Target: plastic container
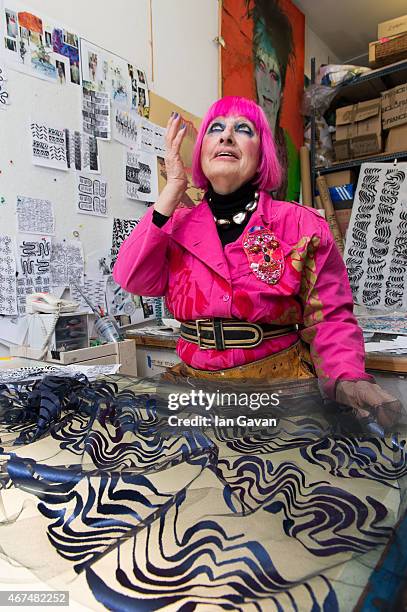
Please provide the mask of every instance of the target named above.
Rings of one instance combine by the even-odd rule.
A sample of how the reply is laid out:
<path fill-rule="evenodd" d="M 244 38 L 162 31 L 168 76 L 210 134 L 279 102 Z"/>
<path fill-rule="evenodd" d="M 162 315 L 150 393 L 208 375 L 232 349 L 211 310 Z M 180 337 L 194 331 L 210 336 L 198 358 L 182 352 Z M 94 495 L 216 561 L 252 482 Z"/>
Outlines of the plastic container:
<path fill-rule="evenodd" d="M 123 339 L 117 326 L 115 322 L 108 316 L 103 316 L 105 317 L 100 317 L 95 320 L 95 328 L 100 338 L 104 341 L 108 343 L 117 343 Z"/>

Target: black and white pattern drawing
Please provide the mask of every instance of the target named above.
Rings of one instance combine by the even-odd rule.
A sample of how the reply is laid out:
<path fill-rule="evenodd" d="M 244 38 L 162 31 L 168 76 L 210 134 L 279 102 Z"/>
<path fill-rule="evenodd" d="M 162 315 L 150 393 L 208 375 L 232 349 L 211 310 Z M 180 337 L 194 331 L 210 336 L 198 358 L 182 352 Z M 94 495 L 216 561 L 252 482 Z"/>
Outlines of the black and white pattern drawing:
<path fill-rule="evenodd" d="M 135 152 L 128 150 L 126 152 L 125 168 L 126 196 L 130 199 L 135 199 L 140 201 L 153 202 L 158 198 L 157 158 L 152 155 L 141 151 Z"/>
<path fill-rule="evenodd" d="M 65 240 L 61 242 L 52 241 L 51 272 L 52 286 L 69 286 L 74 284 L 82 286 L 84 281 L 84 258 L 82 245 L 80 241 L 69 241 Z"/>
<path fill-rule="evenodd" d="M 113 276 L 107 277 L 106 292 L 106 304 L 108 313 L 113 316 L 122 315 L 128 315 L 130 316 L 134 314 L 136 310 L 136 305 L 132 295 L 114 281 Z"/>
<path fill-rule="evenodd" d="M 126 110 L 119 106 L 116 105 L 112 107 L 113 138 L 126 146 L 137 148 L 139 139 L 140 131 L 141 117 L 133 110 Z"/>
<path fill-rule="evenodd" d="M 10 236 L 2 234 L 0 234 L 0 314 L 5 315 L 14 315 L 18 313 L 17 303 L 16 280 L 16 264 L 12 240 Z"/>
<path fill-rule="evenodd" d="M 50 266 L 51 248 L 51 243 L 49 237 L 44 237 L 36 239 L 26 238 L 21 238 L 18 243 L 17 282 L 17 290 L 18 308 L 19 314 L 25 314 L 26 308 L 26 295 L 37 292 L 50 292 L 51 286 Z"/>
<path fill-rule="evenodd" d="M 53 205 L 50 201 L 46 200 L 22 196 L 17 196 L 17 224 L 19 232 L 28 233 L 52 235 L 55 233 L 55 221 Z"/>
<path fill-rule="evenodd" d="M 0 109 L 5 109 L 8 104 L 10 103 L 9 94 L 7 83 L 7 76 L 5 72 L 2 64 L 0 64 Z"/>
<path fill-rule="evenodd" d="M 82 89 L 82 107 L 83 133 L 105 140 L 110 140 L 110 99 L 108 93 L 94 91 L 84 85 Z"/>
<path fill-rule="evenodd" d="M 66 137 L 64 129 L 49 126 L 43 123 L 37 122 L 31 122 L 32 150 L 32 158 L 33 164 L 63 170 L 68 170 L 66 151 Z"/>
<path fill-rule="evenodd" d="M 106 312 L 106 277 L 94 278 L 85 277 L 84 284 L 81 288 L 81 290 L 95 307 L 101 307 Z M 79 310 L 82 312 L 87 312 L 91 313 L 93 312 L 84 299 L 81 293 L 77 290 L 75 286 L 71 286 L 70 289 L 72 300 L 79 304 Z"/>
<path fill-rule="evenodd" d="M 355 302 L 373 309 L 398 309 L 407 307 L 407 163 L 395 164 L 363 164 L 361 170 L 346 242 L 345 261 Z"/>
<path fill-rule="evenodd" d="M 99 157 L 97 140 L 94 136 L 77 131 L 65 129 L 66 141 L 66 155 L 68 168 L 80 171 L 86 171 L 94 173 L 100 173 Z"/>
<path fill-rule="evenodd" d="M 165 155 L 165 143 L 164 139 L 166 130 L 160 126 L 151 122 L 147 119 L 143 118 L 141 121 L 141 126 L 139 144 L 139 149 L 147 153 L 162 157 Z"/>
<path fill-rule="evenodd" d="M 77 213 L 107 217 L 107 184 L 106 180 L 99 177 L 90 176 L 82 173 L 77 173 Z"/>
<path fill-rule="evenodd" d="M 128 237 L 139 222 L 141 218 L 133 219 L 126 219 L 114 218 L 113 223 L 112 237 L 111 260 L 111 264 L 112 268 L 116 261 L 120 247 L 124 240 Z"/>

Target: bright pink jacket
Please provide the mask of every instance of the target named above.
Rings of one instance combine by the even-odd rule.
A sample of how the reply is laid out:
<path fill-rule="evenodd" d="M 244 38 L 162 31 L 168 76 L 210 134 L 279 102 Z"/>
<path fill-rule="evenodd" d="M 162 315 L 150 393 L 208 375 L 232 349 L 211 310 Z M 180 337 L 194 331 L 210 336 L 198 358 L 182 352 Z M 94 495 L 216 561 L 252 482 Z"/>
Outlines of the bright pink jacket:
<path fill-rule="evenodd" d="M 168 307 L 177 320 L 222 317 L 261 323 L 286 324 L 298 323 L 300 331 L 281 338 L 267 340 L 252 349 L 204 350 L 183 339 L 179 339 L 177 346 L 178 355 L 184 362 L 198 369 L 216 370 L 249 363 L 291 346 L 300 337 L 310 344 L 311 353 L 319 378 L 330 395 L 337 379 L 373 379 L 365 373 L 363 335 L 353 315 L 353 302 L 345 266 L 325 221 L 315 210 L 296 204 L 273 200 L 268 194 L 262 191 L 257 209 L 253 214 L 241 237 L 223 248 L 208 204 L 204 201 L 194 209 L 177 209 L 171 219 L 160 229 L 152 221 L 151 207 L 121 247 L 113 272 L 116 282 L 133 294 L 148 296 L 165 296 Z M 262 226 L 271 230 L 280 242 L 285 256 L 285 267 L 282 277 L 276 285 L 269 285 L 258 279 L 250 269 L 248 259 L 242 245 L 242 238 L 251 226 Z"/>

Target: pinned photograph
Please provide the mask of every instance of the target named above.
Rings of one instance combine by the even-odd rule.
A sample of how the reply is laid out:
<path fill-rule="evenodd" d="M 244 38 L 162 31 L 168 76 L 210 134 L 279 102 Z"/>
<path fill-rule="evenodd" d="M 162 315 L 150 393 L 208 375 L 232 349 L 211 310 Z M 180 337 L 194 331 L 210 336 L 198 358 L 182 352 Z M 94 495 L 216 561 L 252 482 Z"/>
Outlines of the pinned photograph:
<path fill-rule="evenodd" d="M 57 80 L 58 83 L 65 86 L 66 82 L 65 65 L 63 61 L 60 61 L 56 60 Z"/>
<path fill-rule="evenodd" d="M 7 36 L 12 38 L 16 38 L 18 30 L 17 15 L 14 11 L 11 11 L 5 8 L 6 26 L 7 32 Z"/>

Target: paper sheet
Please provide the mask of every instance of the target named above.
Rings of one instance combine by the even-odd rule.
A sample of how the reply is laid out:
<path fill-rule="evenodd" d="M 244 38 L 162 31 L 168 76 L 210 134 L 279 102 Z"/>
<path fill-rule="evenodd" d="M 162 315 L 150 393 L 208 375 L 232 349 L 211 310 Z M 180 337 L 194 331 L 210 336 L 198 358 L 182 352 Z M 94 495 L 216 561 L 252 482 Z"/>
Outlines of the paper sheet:
<path fill-rule="evenodd" d="M 4 317 L 0 317 L 0 343 L 8 345 L 23 345 L 28 329 L 28 317 L 24 316 L 21 317 L 13 316 Z"/>
<path fill-rule="evenodd" d="M 55 221 L 53 205 L 50 201 L 46 200 L 22 196 L 17 196 L 17 226 L 19 232 L 27 233 L 53 235 L 55 232 Z"/>
<path fill-rule="evenodd" d="M 154 202 L 158 197 L 158 188 L 157 161 L 156 157 L 150 154 L 143 152 L 135 152 L 126 149 L 125 168 L 126 196 L 130 199 L 134 199 L 149 202 Z"/>
<path fill-rule="evenodd" d="M 114 280 L 112 276 L 107 277 L 106 292 L 106 299 L 107 313 L 113 316 L 118 315 L 128 315 L 130 316 L 134 314 L 136 310 L 136 306 L 132 295 L 119 286 Z"/>
<path fill-rule="evenodd" d="M 66 154 L 66 138 L 64 129 L 53 126 L 49 126 L 42 122 L 31 121 L 32 152 L 32 160 L 33 164 L 62 170 L 68 170 Z"/>
<path fill-rule="evenodd" d="M 66 139 L 66 155 L 68 168 L 75 170 L 96 173 L 100 173 L 98 146 L 96 137 L 92 135 L 66 129 L 65 131 Z"/>
<path fill-rule="evenodd" d="M 140 136 L 140 127 L 142 119 L 134 110 L 128 110 L 116 105 L 112 105 L 112 126 L 113 124 L 112 134 L 114 139 L 128 147 L 137 148 Z"/>
<path fill-rule="evenodd" d="M 0 61 L 0 109 L 5 109 L 10 104 L 10 100 L 7 81 L 7 76 L 4 70 L 2 63 Z"/>
<path fill-rule="evenodd" d="M 149 117 L 150 107 L 150 103 L 149 94 L 146 75 L 144 71 L 136 68 L 132 64 L 128 64 L 128 71 L 130 76 L 131 82 L 132 98 L 131 102 L 132 108 L 136 109 L 139 114 L 147 118 Z"/>
<path fill-rule="evenodd" d="M 141 122 L 139 145 L 140 150 L 158 156 L 164 157 L 165 153 L 165 137 L 166 129 L 146 119 L 142 119 Z"/>
<path fill-rule="evenodd" d="M 0 234 L 0 314 L 9 315 L 14 315 L 18 313 L 17 304 L 16 281 L 16 263 L 12 240 L 10 236 L 4 234 Z"/>
<path fill-rule="evenodd" d="M 395 354 L 402 355 L 407 353 L 407 336 L 399 336 L 391 340 L 370 341 L 365 343 L 365 348 L 366 352 L 382 352 L 391 353 Z"/>
<path fill-rule="evenodd" d="M 52 253 L 50 271 L 51 271 L 52 285 L 59 286 L 67 286 L 75 284 L 82 286 L 84 281 L 84 261 L 82 245 L 79 240 L 74 241 L 52 242 Z"/>
<path fill-rule="evenodd" d="M 59 24 L 49 19 L 38 11 L 34 14 L 27 11 L 26 6 L 15 0 L 7 0 L 5 8 L 1 17 L 5 25 L 3 49 L 6 62 L 14 69 L 39 78 L 63 85 L 69 84 L 76 85 L 80 84 L 79 55 L 79 39 L 78 35 L 61 28 Z"/>
<path fill-rule="evenodd" d="M 120 247 L 123 241 L 128 237 L 139 222 L 141 218 L 133 219 L 126 219 L 114 218 L 113 223 L 112 238 L 111 261 L 112 268 L 117 258 Z"/>
<path fill-rule="evenodd" d="M 83 132 L 103 140 L 110 140 L 110 105 L 109 94 L 102 92 L 97 92 L 90 89 L 84 85 L 82 89 L 82 110 Z"/>
<path fill-rule="evenodd" d="M 84 284 L 81 289 L 93 305 L 96 307 L 101 306 L 105 312 L 106 310 L 106 286 L 107 278 L 106 277 L 94 278 L 85 277 Z M 72 285 L 70 289 L 72 301 L 79 303 L 79 310 L 82 312 L 92 313 L 92 309 L 88 305 L 78 290 Z"/>
<path fill-rule="evenodd" d="M 25 314 L 26 308 L 26 295 L 37 292 L 50 292 L 51 286 L 50 264 L 51 250 L 51 243 L 49 237 L 36 238 L 26 237 L 28 238 L 20 237 L 18 244 L 18 249 L 17 271 L 18 271 L 17 284 L 18 310 L 19 314 Z"/>
<path fill-rule="evenodd" d="M 42 380 L 46 375 L 59 376 L 77 377 L 83 373 L 89 380 L 94 380 L 101 376 L 105 376 L 117 373 L 120 368 L 120 364 L 94 365 L 77 365 L 71 364 L 66 366 L 50 365 L 36 366 L 17 368 L 0 369 L 0 384 L 13 384 L 20 383 L 24 381 Z"/>
<path fill-rule="evenodd" d="M 371 309 L 407 309 L 407 164 L 378 164 L 369 163 L 362 164 L 348 231 L 344 257 L 355 302 Z"/>
<path fill-rule="evenodd" d="M 83 173 L 77 173 L 77 213 L 106 217 L 108 213 L 107 208 L 107 181 L 100 176 L 96 177 L 91 175 L 87 175 Z"/>
<path fill-rule="evenodd" d="M 399 314 L 370 316 L 357 316 L 358 322 L 363 331 L 378 332 L 383 333 L 394 334 L 407 335 L 407 313 L 403 314 Z"/>

